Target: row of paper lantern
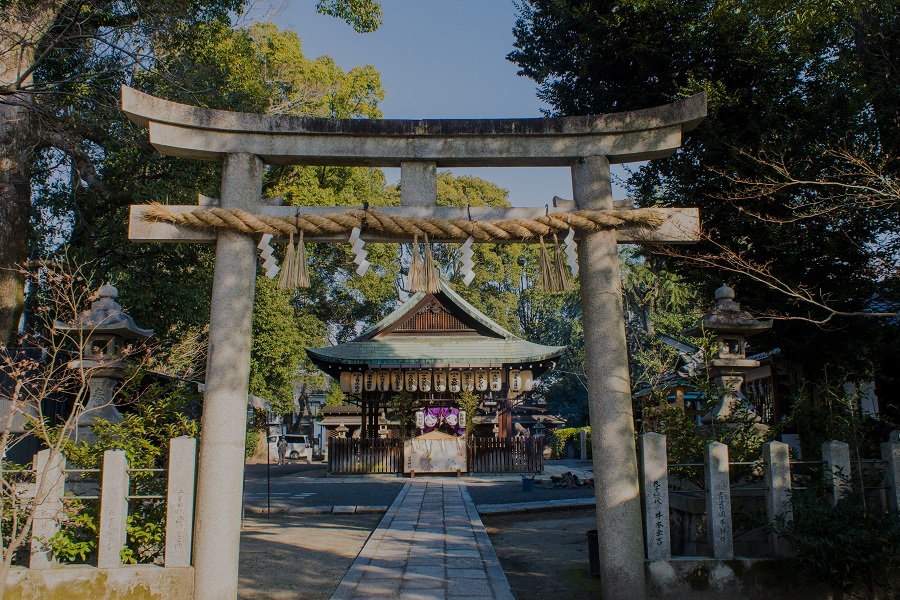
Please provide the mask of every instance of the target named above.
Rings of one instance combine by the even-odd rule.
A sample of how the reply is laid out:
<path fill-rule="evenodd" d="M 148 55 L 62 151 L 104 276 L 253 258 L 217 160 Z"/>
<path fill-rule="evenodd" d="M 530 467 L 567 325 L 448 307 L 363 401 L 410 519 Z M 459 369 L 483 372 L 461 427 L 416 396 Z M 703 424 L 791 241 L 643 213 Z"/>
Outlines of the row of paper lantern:
<path fill-rule="evenodd" d="M 365 391 L 369 392 L 406 391 L 436 392 L 487 391 L 499 392 L 503 389 L 502 370 L 401 370 L 373 370 L 349 372 L 345 371 L 340 373 L 340 385 L 342 392 L 357 395 Z M 530 370 L 511 369 L 508 374 L 509 388 L 513 393 L 533 390 L 533 376 Z"/>

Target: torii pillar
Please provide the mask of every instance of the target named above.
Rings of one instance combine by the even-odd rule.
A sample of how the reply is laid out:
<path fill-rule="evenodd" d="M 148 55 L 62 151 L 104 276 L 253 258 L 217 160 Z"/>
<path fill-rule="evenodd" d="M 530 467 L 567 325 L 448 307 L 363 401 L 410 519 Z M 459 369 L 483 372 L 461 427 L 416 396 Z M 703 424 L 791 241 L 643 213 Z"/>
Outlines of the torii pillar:
<path fill-rule="evenodd" d="M 280 217 L 333 212 L 337 207 L 296 207 L 264 205 L 260 199 L 263 164 L 401 167 L 402 207 L 379 207 L 379 211 L 397 215 L 483 221 L 498 219 L 532 219 L 545 215 L 545 209 L 436 207 L 436 168 L 467 166 L 562 166 L 571 167 L 575 202 L 579 209 L 612 209 L 609 163 L 635 162 L 668 156 L 681 146 L 683 135 L 706 117 L 705 93 L 661 107 L 618 114 L 547 119 L 461 120 L 383 120 L 315 119 L 235 113 L 187 106 L 162 100 L 122 87 L 122 106 L 131 120 L 150 129 L 150 142 L 163 154 L 224 163 L 220 207 Z M 199 464 L 194 538 L 195 600 L 226 600 L 237 597 L 242 475 L 256 260 L 254 235 L 187 227 L 143 219 L 146 206 L 132 206 L 128 238 L 140 242 L 217 242 L 210 326 L 210 341 Z M 655 230 L 633 225 L 583 234 L 578 244 L 596 491 L 603 600 L 631 599 L 645 597 L 643 532 L 617 251 L 620 243 L 693 243 L 699 239 L 699 215 L 696 208 L 659 209 L 668 219 Z M 407 243 L 413 239 L 363 231 L 361 238 L 367 242 Z M 306 242 L 348 242 L 346 233 L 305 235 Z M 167 206 L 174 213 L 188 213 L 199 208 L 195 206 Z M 437 242 L 461 243 L 465 239 L 433 239 Z M 546 212 L 566 212 L 559 207 Z"/>
<path fill-rule="evenodd" d="M 243 471 L 247 422 L 247 405 L 251 361 L 252 319 L 255 291 L 257 254 L 255 236 L 223 229 L 218 234 L 211 303 L 208 356 L 205 383 L 195 511 L 193 554 L 195 600 L 235 598 L 237 589 L 242 505 Z M 222 175 L 220 207 L 256 210 L 261 200 L 263 163 L 255 154 L 233 153 L 224 157 Z"/>
<path fill-rule="evenodd" d="M 585 349 L 585 371 L 587 382 L 591 430 L 599 557 L 602 568 L 601 590 L 604 598 L 645 598 L 644 538 L 634 533 L 643 528 L 623 307 L 616 230 L 606 230 L 583 234 L 578 246 L 578 256 Z M 588 156 L 574 163 L 572 167 L 573 195 L 578 209 L 613 209 L 609 160 L 604 156 Z"/>

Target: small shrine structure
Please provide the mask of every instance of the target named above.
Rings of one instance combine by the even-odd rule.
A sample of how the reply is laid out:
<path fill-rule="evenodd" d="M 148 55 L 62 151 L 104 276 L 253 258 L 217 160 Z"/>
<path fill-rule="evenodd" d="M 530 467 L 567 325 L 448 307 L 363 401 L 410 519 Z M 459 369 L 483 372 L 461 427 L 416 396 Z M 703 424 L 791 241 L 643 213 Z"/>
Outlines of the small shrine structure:
<path fill-rule="evenodd" d="M 329 347 L 306 349 L 310 359 L 321 369 L 340 383 L 341 390 L 360 406 L 362 414 L 359 440 L 374 440 L 384 436 L 385 414 L 398 394 L 404 394 L 404 406 L 415 414 L 415 435 L 404 443 L 401 460 L 404 473 L 485 470 L 471 453 L 477 446 L 466 442 L 467 413 L 459 405 L 459 396 L 467 391 L 477 395 L 479 412 L 496 414 L 496 432 L 487 431 L 488 437 L 506 441 L 516 436 L 512 423 L 512 410 L 532 390 L 534 380 L 551 368 L 565 351 L 565 347 L 540 345 L 515 336 L 475 308 L 452 289 L 446 281 L 442 281 L 438 293 L 418 292 L 396 310 L 349 342 Z M 536 462 L 523 454 L 541 451 L 540 443 L 515 444 L 494 444 L 494 454 L 507 453 L 512 455 L 493 462 L 510 470 L 529 470 Z M 330 438 L 329 467 L 334 472 L 365 471 L 367 465 L 380 472 L 392 469 L 382 457 L 361 458 L 356 465 L 341 464 L 342 452 L 333 446 L 354 443 L 349 439 Z M 399 439 L 394 443 L 370 444 L 358 443 L 353 456 L 361 452 L 399 454 Z"/>

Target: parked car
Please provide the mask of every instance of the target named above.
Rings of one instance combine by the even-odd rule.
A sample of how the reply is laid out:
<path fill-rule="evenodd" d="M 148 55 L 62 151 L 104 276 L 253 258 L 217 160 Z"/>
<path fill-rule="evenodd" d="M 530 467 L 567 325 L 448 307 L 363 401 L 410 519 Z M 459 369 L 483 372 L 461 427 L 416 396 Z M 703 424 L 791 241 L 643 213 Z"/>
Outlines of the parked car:
<path fill-rule="evenodd" d="M 297 434 L 285 434 L 284 437 L 288 445 L 287 449 L 286 456 L 292 459 L 298 459 L 302 456 L 306 455 L 307 451 L 310 447 L 309 438 L 307 435 Z M 268 439 L 270 456 L 277 458 L 278 452 L 278 443 L 280 435 L 271 435 Z"/>

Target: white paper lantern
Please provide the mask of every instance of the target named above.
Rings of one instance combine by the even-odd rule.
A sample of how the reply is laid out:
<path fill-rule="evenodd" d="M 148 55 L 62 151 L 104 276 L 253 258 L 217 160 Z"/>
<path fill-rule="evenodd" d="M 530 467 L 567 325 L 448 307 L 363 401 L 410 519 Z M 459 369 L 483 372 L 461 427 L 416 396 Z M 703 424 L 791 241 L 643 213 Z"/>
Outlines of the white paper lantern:
<path fill-rule="evenodd" d="M 489 386 L 488 372 L 484 370 L 476 370 L 475 373 L 475 389 L 478 391 L 483 392 L 488 390 Z"/>
<path fill-rule="evenodd" d="M 340 374 L 339 381 L 340 388 L 343 393 L 350 393 L 352 389 L 351 380 L 351 372 L 342 371 Z"/>
<path fill-rule="evenodd" d="M 502 375 L 500 370 L 491 370 L 489 373 L 489 384 L 490 390 L 494 392 L 498 392 L 502 390 Z"/>
<path fill-rule="evenodd" d="M 523 391 L 529 392 L 533 390 L 534 381 L 533 374 L 531 370 L 521 370 L 522 385 Z"/>
<path fill-rule="evenodd" d="M 462 375 L 460 371 L 456 370 L 451 370 L 448 374 L 448 387 L 449 391 L 453 393 L 457 393 L 461 390 L 462 380 Z"/>
<path fill-rule="evenodd" d="M 445 392 L 447 389 L 447 372 L 443 370 L 434 370 L 434 387 L 435 391 L 440 392 Z"/>
<path fill-rule="evenodd" d="M 418 373 L 418 386 L 420 391 L 425 392 L 430 392 L 432 388 L 432 372 L 429 370 L 420 370 Z"/>
<path fill-rule="evenodd" d="M 415 419 L 416 427 L 420 429 L 424 428 L 425 424 L 425 418 L 424 411 L 418 410 L 415 414 Z"/>
<path fill-rule="evenodd" d="M 517 369 L 511 369 L 509 372 L 509 387 L 510 391 L 515 392 L 522 392 L 522 380 L 521 371 Z"/>
<path fill-rule="evenodd" d="M 364 377 L 365 383 L 365 390 L 371 392 L 377 389 L 377 371 L 366 370 Z"/>
<path fill-rule="evenodd" d="M 407 391 L 413 392 L 417 391 L 418 387 L 418 376 L 417 371 L 409 370 L 404 372 L 404 386 Z"/>
<path fill-rule="evenodd" d="M 391 371 L 391 389 L 395 392 L 399 392 L 404 390 L 404 373 L 400 370 Z"/>
<path fill-rule="evenodd" d="M 391 376 L 390 371 L 382 370 L 378 371 L 377 380 L 378 391 L 384 392 L 389 391 L 391 387 Z"/>
<path fill-rule="evenodd" d="M 463 382 L 462 386 L 465 391 L 470 392 L 474 391 L 475 387 L 475 375 L 473 371 L 469 370 L 462 371 Z"/>
<path fill-rule="evenodd" d="M 364 374 L 361 372 L 351 372 L 351 386 L 350 393 L 357 395 L 361 394 L 364 388 Z"/>
<path fill-rule="evenodd" d="M 466 411 L 460 409 L 459 414 L 459 423 L 461 428 L 465 429 L 467 420 L 467 415 Z"/>

